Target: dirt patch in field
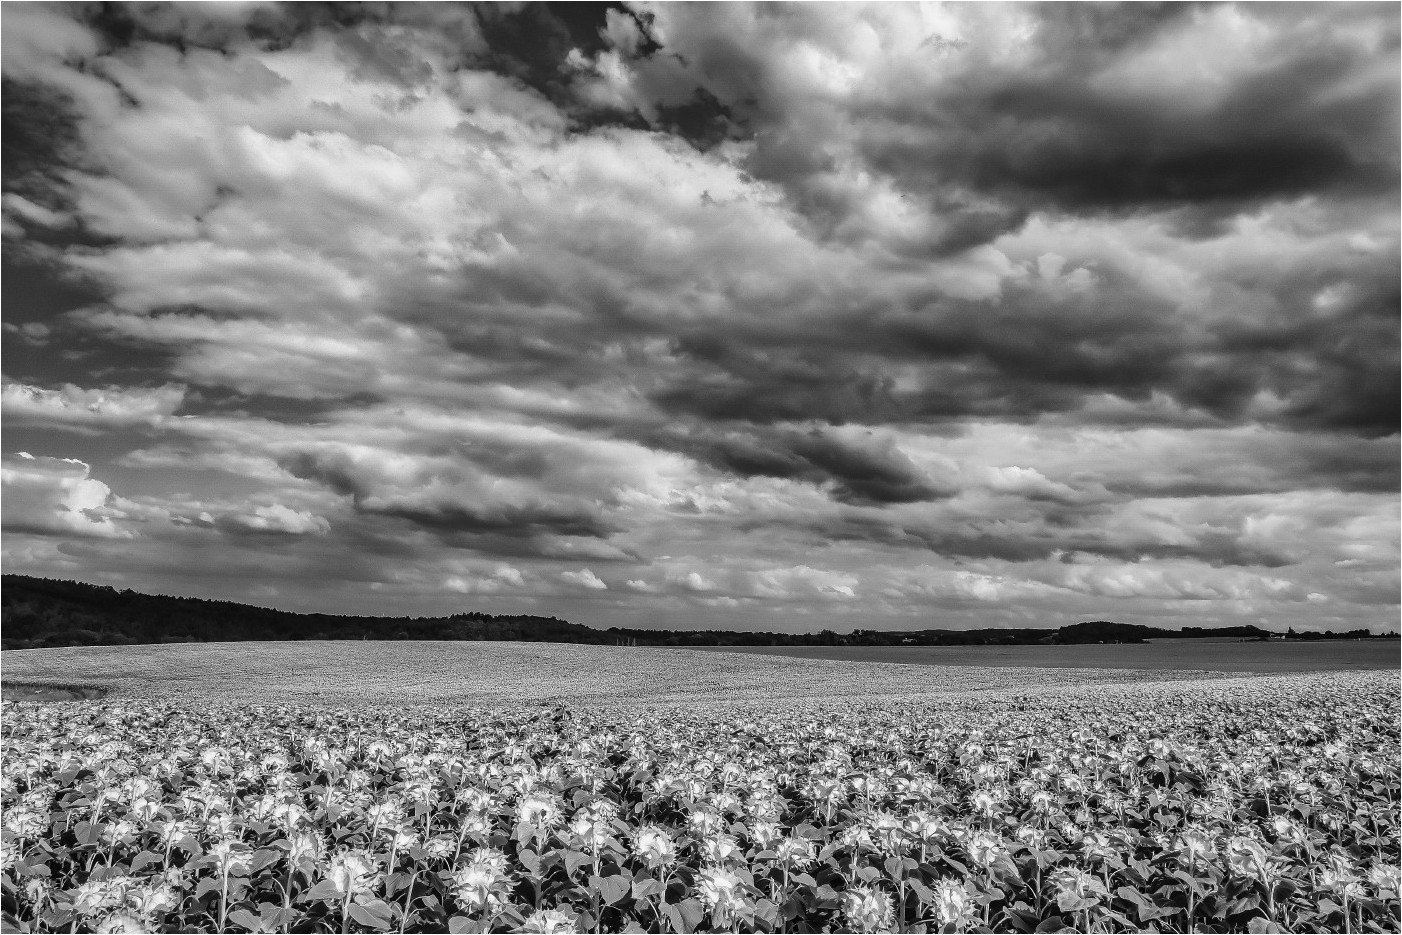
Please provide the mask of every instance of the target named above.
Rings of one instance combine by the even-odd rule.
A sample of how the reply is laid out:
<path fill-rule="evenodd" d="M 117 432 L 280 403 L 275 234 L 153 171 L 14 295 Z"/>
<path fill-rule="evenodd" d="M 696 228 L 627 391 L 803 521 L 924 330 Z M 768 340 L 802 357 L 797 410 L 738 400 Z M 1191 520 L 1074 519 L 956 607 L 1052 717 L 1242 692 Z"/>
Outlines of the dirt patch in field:
<path fill-rule="evenodd" d="M 68 686 L 29 684 L 0 684 L 0 695 L 5 701 L 24 702 L 53 702 L 93 700 L 105 697 L 108 693 L 108 689 L 92 686 Z"/>

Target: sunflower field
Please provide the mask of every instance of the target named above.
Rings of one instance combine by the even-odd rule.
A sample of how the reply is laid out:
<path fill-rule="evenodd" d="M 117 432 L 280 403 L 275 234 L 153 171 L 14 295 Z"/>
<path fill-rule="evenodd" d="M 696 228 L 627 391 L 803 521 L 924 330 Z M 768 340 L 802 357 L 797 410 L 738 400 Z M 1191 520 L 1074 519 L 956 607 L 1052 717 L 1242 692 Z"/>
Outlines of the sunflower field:
<path fill-rule="evenodd" d="M 481 709 L 281 706 L 203 708 L 127 700 L 4 704 L 3 723 L 3 923 L 15 932 L 699 932 L 1399 931 L 1398 680 L 1384 671 L 945 696 L 895 703 L 823 701 L 711 706 Z"/>

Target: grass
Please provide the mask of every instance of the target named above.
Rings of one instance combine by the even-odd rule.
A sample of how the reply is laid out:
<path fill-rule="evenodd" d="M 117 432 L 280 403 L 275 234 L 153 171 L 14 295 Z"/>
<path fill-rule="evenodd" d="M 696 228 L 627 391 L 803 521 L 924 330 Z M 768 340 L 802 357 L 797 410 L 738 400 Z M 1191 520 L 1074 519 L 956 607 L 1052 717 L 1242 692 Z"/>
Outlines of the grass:
<path fill-rule="evenodd" d="M 883 662 L 812 659 L 681 649 L 508 642 L 429 642 L 298 641 L 79 647 L 5 652 L 3 682 L 16 686 L 90 686 L 109 690 L 113 698 L 189 703 L 438 704 L 455 703 L 490 706 L 558 701 L 624 704 L 648 704 L 939 695 L 987 691 L 1032 691 L 1063 686 L 1207 678 L 1205 671 L 1139 671 L 1122 668 L 991 667 L 904 665 Z"/>

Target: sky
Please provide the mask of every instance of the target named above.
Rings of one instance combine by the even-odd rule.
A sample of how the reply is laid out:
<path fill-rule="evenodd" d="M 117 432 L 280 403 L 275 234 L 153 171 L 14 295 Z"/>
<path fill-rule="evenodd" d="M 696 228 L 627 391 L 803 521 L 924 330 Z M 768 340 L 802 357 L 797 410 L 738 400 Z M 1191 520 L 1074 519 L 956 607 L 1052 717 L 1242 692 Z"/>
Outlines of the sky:
<path fill-rule="evenodd" d="M 474 611 L 552 615 L 596 626 L 795 630 L 1062 625 L 1096 619 L 1161 626 L 1397 627 L 1399 586 L 1399 7 L 1395 4 L 917 4 L 7 4 L 3 6 L 3 570 L 304 611 L 418 616 Z"/>

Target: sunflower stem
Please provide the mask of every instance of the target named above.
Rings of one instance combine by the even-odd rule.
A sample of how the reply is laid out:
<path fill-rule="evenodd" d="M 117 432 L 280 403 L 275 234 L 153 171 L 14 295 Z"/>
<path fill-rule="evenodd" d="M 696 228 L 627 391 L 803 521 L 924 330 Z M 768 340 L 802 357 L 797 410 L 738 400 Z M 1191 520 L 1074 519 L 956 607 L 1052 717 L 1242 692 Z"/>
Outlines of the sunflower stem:
<path fill-rule="evenodd" d="M 226 866 L 223 872 L 221 882 L 219 916 L 217 931 L 220 933 L 224 933 L 227 908 L 228 878 L 229 868 Z"/>
<path fill-rule="evenodd" d="M 413 896 L 413 892 L 417 876 L 417 865 L 411 874 L 411 876 L 406 893 L 403 916 L 402 915 L 399 931 L 401 935 L 405 932 Z"/>

